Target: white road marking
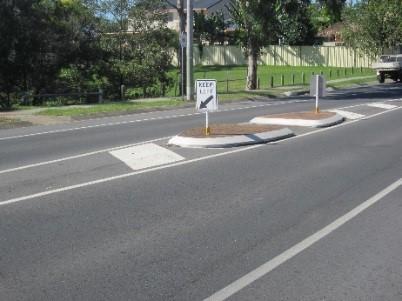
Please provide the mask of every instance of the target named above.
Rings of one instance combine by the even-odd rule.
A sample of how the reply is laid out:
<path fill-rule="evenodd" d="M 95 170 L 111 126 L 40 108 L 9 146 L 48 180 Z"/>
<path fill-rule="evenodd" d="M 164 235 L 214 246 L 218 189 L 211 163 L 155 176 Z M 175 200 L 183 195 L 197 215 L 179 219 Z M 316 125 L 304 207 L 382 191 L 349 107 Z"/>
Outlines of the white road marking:
<path fill-rule="evenodd" d="M 392 109 L 397 107 L 397 106 L 389 104 L 381 103 L 371 103 L 367 104 L 367 106 L 372 107 L 384 109 Z"/>
<path fill-rule="evenodd" d="M 172 137 L 170 136 L 167 137 L 163 137 L 141 142 L 110 148 L 100 150 L 81 154 L 57 159 L 53 160 L 35 163 L 27 165 L 9 169 L 3 170 L 0 171 L 0 174 L 3 174 L 22 170 L 30 168 L 42 166 L 61 162 L 69 160 L 77 159 L 85 157 L 112 151 L 130 147 L 138 145 L 140 145 L 148 143 L 156 142 L 168 139 Z"/>
<path fill-rule="evenodd" d="M 135 123 L 158 120 L 175 119 L 185 117 L 194 116 L 202 114 L 198 112 L 194 112 L 192 113 L 182 114 L 163 116 L 132 120 L 99 124 L 79 127 L 65 129 L 46 131 L 28 134 L 18 135 L 12 136 L 0 137 L 0 141 L 5 140 L 17 139 L 49 134 L 61 133 L 82 130 L 95 128 L 102 127 L 112 126 L 116 126 Z M 223 112 L 228 112 L 233 111 L 250 109 L 262 107 L 282 105 L 283 104 L 288 104 L 308 102 L 311 100 L 295 100 L 293 101 L 273 102 L 271 103 L 256 105 L 242 107 L 238 107 L 219 110 L 220 111 L 216 113 Z M 139 113 L 139 115 L 146 114 L 148 113 Z"/>
<path fill-rule="evenodd" d="M 48 134 L 61 133 L 81 130 L 95 128 L 111 126 L 115 126 L 129 124 L 156 120 L 173 119 L 177 118 L 198 115 L 202 113 L 188 113 L 190 114 L 185 114 L 165 116 L 153 117 L 142 119 L 132 120 L 117 122 L 113 122 L 101 124 L 72 128 L 56 130 L 47 131 L 35 133 L 20 135 L 4 137 L 0 137 L 0 141 L 4 140 L 8 140 L 22 138 L 30 137 Z"/>
<path fill-rule="evenodd" d="M 12 204 L 27 200 L 45 196 L 53 194 L 72 190 L 80 188 L 108 182 L 133 176 L 155 171 L 166 169 L 172 167 L 180 166 L 215 158 L 223 156 L 246 151 L 257 148 L 263 146 L 263 144 L 256 145 L 250 146 L 249 147 L 232 150 L 225 152 L 206 156 L 185 161 L 176 162 L 168 165 L 165 165 L 128 173 L 96 180 L 74 185 L 63 187 L 56 189 L 50 190 L 29 195 L 15 198 L 3 201 L 0 201 L 0 206 L 3 206 Z"/>
<path fill-rule="evenodd" d="M 160 166 L 115 176 L 92 181 L 74 185 L 70 186 L 63 187 L 56 189 L 11 199 L 3 201 L 0 201 L 0 206 L 21 202 L 22 201 L 57 193 L 76 189 L 84 187 L 112 181 L 150 172 L 165 169 L 171 167 L 180 166 L 192 163 L 215 158 L 223 156 L 246 151 L 264 146 L 266 144 L 260 144 L 233 150 L 217 154 L 206 156 L 185 161 L 176 162 L 171 164 Z M 338 127 L 347 126 L 359 121 L 361 120 L 355 120 L 340 124 L 330 127 L 324 128 L 288 138 L 284 140 L 277 142 L 272 142 L 276 144 L 283 143 L 296 139 L 315 134 L 324 132 Z M 372 115 L 365 119 L 369 119 L 397 110 L 402 109 L 402 107 L 397 107 L 397 108 L 390 110 L 385 111 Z"/>
<path fill-rule="evenodd" d="M 294 257 L 311 246 L 327 236 L 352 219 L 398 188 L 402 185 L 402 178 L 401 178 L 384 189 L 369 199 L 365 201 L 353 209 L 325 227 L 275 257 L 227 286 L 204 300 L 205 301 L 223 301 L 230 297 L 257 280 L 265 276 L 276 268 Z"/>
<path fill-rule="evenodd" d="M 112 151 L 109 153 L 116 158 L 122 161 L 133 170 L 138 170 L 147 168 L 166 164 L 184 160 L 185 158 L 171 151 L 156 144 L 152 143 L 148 143 L 140 145 L 122 149 Z"/>
<path fill-rule="evenodd" d="M 166 136 L 168 137 L 163 137 L 141 142 L 121 146 L 85 153 L 73 156 L 66 157 L 53 160 L 35 163 L 27 165 L 0 171 L 0 174 L 8 173 L 26 169 L 45 165 L 52 164 L 68 160 L 71 160 L 102 153 L 129 147 L 142 144 L 155 142 L 171 138 L 171 136 Z M 358 104 L 356 105 L 342 107 L 337 109 L 329 110 L 333 112 L 338 112 L 342 110 L 366 105 L 364 104 Z M 291 102 L 285 101 L 275 103 L 275 104 L 300 103 L 304 102 L 308 102 L 310 100 L 296 100 Z M 257 105 L 240 108 L 242 109 L 257 108 L 257 107 L 274 105 L 271 103 L 269 104 Z M 398 101 L 402 101 L 402 97 L 397 99 L 387 100 L 393 102 Z M 231 108 L 223 111 L 230 111 L 237 110 L 237 108 Z M 342 124 L 330 127 L 332 128 L 344 125 Z M 374 117 L 379 114 L 376 114 L 369 117 Z M 302 136 L 304 135 L 297 135 L 296 138 Z M 321 131 L 326 129 L 320 129 Z M 318 131 L 314 131 L 315 134 Z M 343 116 L 347 118 L 349 117 Z"/>
<path fill-rule="evenodd" d="M 72 128 L 46 131 L 28 134 L 17 135 L 13 136 L 0 137 L 0 141 L 30 137 L 42 135 L 59 133 L 75 131 L 88 129 L 101 127 L 114 126 L 136 123 L 158 120 L 175 119 L 185 117 L 193 116 L 203 114 L 198 112 L 194 112 L 192 113 L 182 114 L 163 116 L 132 120 L 116 122 L 105 123 L 93 125 Z M 232 108 L 220 110 L 219 112 L 226 112 L 239 110 L 243 110 L 261 107 L 274 106 L 285 104 L 301 103 L 313 101 L 309 99 L 310 100 L 297 100 L 285 101 L 273 102 L 265 104 L 248 106 L 236 108 Z M 136 115 L 150 114 L 148 113 L 137 113 Z M 393 100 L 386 100 L 389 101 L 398 101 L 402 99 L 395 99 Z M 125 116 L 127 115 L 116 116 L 119 117 Z"/>
<path fill-rule="evenodd" d="M 366 115 L 364 115 L 348 111 L 341 110 L 337 109 L 331 109 L 327 111 L 336 113 L 348 119 L 354 120 L 355 119 L 360 119 Z"/>

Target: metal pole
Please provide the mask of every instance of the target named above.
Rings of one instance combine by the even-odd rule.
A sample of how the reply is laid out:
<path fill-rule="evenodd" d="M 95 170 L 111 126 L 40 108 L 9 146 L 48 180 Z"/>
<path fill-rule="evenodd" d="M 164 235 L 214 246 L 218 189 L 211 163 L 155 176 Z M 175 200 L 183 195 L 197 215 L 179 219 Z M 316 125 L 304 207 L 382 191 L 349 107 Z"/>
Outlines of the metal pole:
<path fill-rule="evenodd" d="M 186 81 L 187 100 L 190 101 L 194 100 L 193 89 L 194 89 L 193 85 L 193 0 L 187 0 L 187 47 L 186 51 L 187 57 L 187 72 L 186 76 L 187 82 Z"/>
<path fill-rule="evenodd" d="M 319 108 L 318 104 L 319 100 L 319 77 L 320 76 L 316 75 L 316 97 L 315 112 L 318 113 L 319 113 Z"/>
<path fill-rule="evenodd" d="M 206 111 L 206 116 L 205 114 L 206 118 L 206 122 L 205 135 L 208 136 L 210 135 L 209 119 L 208 111 Z"/>
<path fill-rule="evenodd" d="M 181 44 L 181 90 L 182 100 L 184 100 L 184 48 Z"/>

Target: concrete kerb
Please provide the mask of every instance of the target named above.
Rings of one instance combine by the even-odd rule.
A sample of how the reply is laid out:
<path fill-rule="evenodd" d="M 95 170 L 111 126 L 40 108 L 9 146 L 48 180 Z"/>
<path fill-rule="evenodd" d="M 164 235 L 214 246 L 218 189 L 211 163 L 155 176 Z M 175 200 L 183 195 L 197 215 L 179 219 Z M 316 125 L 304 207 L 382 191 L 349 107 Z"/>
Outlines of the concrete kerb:
<path fill-rule="evenodd" d="M 250 134 L 244 135 L 236 135 L 213 137 L 209 137 L 201 138 L 180 136 L 180 134 L 172 138 L 168 141 L 168 145 L 172 145 L 177 146 L 191 148 L 223 148 L 240 146 L 264 143 L 274 141 L 291 137 L 295 135 L 290 129 L 286 128 L 281 128 L 281 129 L 259 133 Z"/>
<path fill-rule="evenodd" d="M 301 119 L 287 118 L 278 118 L 260 117 L 256 117 L 251 120 L 250 123 L 258 124 L 271 125 L 297 126 L 302 126 L 318 128 L 322 127 L 326 127 L 330 126 L 335 125 L 344 121 L 344 117 L 336 113 L 335 115 L 327 118 L 316 120 Z"/>

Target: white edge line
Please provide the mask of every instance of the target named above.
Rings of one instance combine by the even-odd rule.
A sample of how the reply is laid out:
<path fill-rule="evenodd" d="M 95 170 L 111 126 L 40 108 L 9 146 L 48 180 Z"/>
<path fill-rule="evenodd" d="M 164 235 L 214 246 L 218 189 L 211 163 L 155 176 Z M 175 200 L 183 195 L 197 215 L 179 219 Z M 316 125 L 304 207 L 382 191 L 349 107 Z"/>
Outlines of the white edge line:
<path fill-rule="evenodd" d="M 14 168 L 3 170 L 0 171 L 0 174 L 3 174 L 22 170 L 30 168 L 37 167 L 70 160 L 81 158 L 98 154 L 117 150 L 130 147 L 159 141 L 171 138 L 171 136 L 167 136 L 169 137 L 163 137 L 150 140 L 146 141 L 139 142 L 131 144 L 105 149 L 100 150 L 81 154 L 52 160 L 48 161 L 40 162 L 22 166 Z"/>
<path fill-rule="evenodd" d="M 193 113 L 180 114 L 165 116 L 152 117 L 143 119 L 130 120 L 118 122 L 112 122 L 93 125 L 72 128 L 56 130 L 27 134 L 19 135 L 12 136 L 0 137 L 0 141 L 31 137 L 48 134 L 52 134 L 59 133 L 75 131 L 94 128 L 110 126 L 115 126 L 136 123 L 148 121 L 158 120 L 173 119 L 184 117 L 195 116 L 203 113 L 197 112 L 191 112 Z M 308 102 L 313 101 L 309 99 L 307 100 L 301 100 L 281 101 L 273 102 L 266 104 L 262 104 L 258 105 L 241 107 L 237 108 L 232 108 L 220 110 L 219 112 L 227 112 L 232 111 L 249 109 L 261 107 L 273 106 L 285 104 L 300 103 Z M 339 108 L 337 109 L 342 109 L 360 106 L 365 104 L 360 104 L 352 106 Z M 386 101 L 397 101 L 402 99 L 394 99 L 392 100 L 383 100 Z M 138 115 L 147 114 L 149 113 L 138 113 Z M 116 116 L 116 118 L 124 116 L 128 115 L 119 115 L 121 116 Z"/>
<path fill-rule="evenodd" d="M 111 181 L 128 177 L 145 173 L 164 169 L 166 168 L 184 165 L 196 162 L 214 158 L 235 153 L 238 153 L 252 149 L 264 146 L 266 144 L 259 144 L 243 148 L 212 155 L 175 163 L 142 170 L 115 176 L 92 181 L 60 188 L 25 196 L 11 199 L 0 202 L 0 206 L 2 206 L 34 198 L 75 189 Z M 366 118 L 355 120 L 330 127 L 324 128 L 299 135 L 291 137 L 287 139 L 277 142 L 272 142 L 267 144 L 276 143 L 274 144 L 283 143 L 292 140 L 311 135 L 316 133 L 320 133 L 326 131 L 339 127 L 349 125 L 364 119 L 369 119 L 393 111 L 397 110 L 402 108 L 402 107 L 397 107 L 397 108 L 381 112 L 370 116 Z"/>
<path fill-rule="evenodd" d="M 0 206 L 8 205 L 26 200 L 49 195 L 61 192 L 63 192 L 97 184 L 108 182 L 119 179 L 121 179 L 145 173 L 164 169 L 188 164 L 201 161 L 223 156 L 226 155 L 243 152 L 249 150 L 263 146 L 265 144 L 259 144 L 248 147 L 211 155 L 193 159 L 187 161 L 183 161 L 151 168 L 119 175 L 82 183 L 42 192 L 20 197 L 15 198 L 3 201 L 0 202 Z"/>
<path fill-rule="evenodd" d="M 163 116 L 147 118 L 144 119 L 130 120 L 118 122 L 114 122 L 92 125 L 79 127 L 64 129 L 48 131 L 41 132 L 21 135 L 2 137 L 0 137 L 0 141 L 22 138 L 37 136 L 42 135 L 68 132 L 81 130 L 101 127 L 112 126 L 124 125 L 142 122 L 147 121 L 159 120 L 170 119 L 192 116 L 196 115 L 200 115 L 201 113 L 194 112 L 196 113 L 181 114 L 177 115 Z"/>
<path fill-rule="evenodd" d="M 353 124 L 362 120 L 366 120 L 388 113 L 397 110 L 402 109 L 402 107 L 398 107 L 396 108 L 380 112 L 376 114 L 365 117 L 360 118 L 362 119 L 357 119 L 349 121 L 336 125 L 324 128 L 321 128 L 317 130 L 313 130 L 313 131 L 302 134 L 297 135 L 286 139 L 275 142 L 271 142 L 277 144 L 281 143 L 285 143 L 285 142 L 303 137 L 318 133 L 324 132 L 333 129 Z"/>
<path fill-rule="evenodd" d="M 192 116 L 200 115 L 203 113 L 197 112 L 191 112 L 193 113 L 180 114 L 164 116 L 153 117 L 141 119 L 123 121 L 119 122 L 114 122 L 98 124 L 72 128 L 40 132 L 28 134 L 18 135 L 12 136 L 0 137 L 0 141 L 16 139 L 36 136 L 48 134 L 62 133 L 87 129 L 102 127 L 123 125 L 148 121 L 160 120 L 173 119 Z M 221 110 L 218 112 L 228 112 L 232 111 L 250 109 L 262 107 L 273 106 L 289 103 L 289 104 L 303 102 L 308 102 L 311 100 L 297 100 L 293 101 L 280 102 L 275 102 L 264 104 L 250 106 L 230 108 Z M 128 115 L 123 115 L 119 117 L 127 116 Z M 146 113 L 138 113 L 141 114 L 148 114 Z"/>
<path fill-rule="evenodd" d="M 402 185 L 402 178 L 401 178 L 384 189 L 372 197 L 337 219 L 328 225 L 275 257 L 227 286 L 204 300 L 205 301 L 221 301 L 225 300 L 257 280 L 266 275 L 273 270 L 311 246 L 331 233 L 370 207 Z"/>

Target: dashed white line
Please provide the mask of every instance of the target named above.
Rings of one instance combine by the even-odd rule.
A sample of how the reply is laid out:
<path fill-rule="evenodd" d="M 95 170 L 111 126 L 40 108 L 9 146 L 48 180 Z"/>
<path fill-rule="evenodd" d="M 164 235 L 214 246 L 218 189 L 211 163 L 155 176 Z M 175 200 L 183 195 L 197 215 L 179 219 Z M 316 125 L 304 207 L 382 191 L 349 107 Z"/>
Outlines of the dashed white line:
<path fill-rule="evenodd" d="M 402 179 L 399 179 L 375 195 L 328 225 L 300 242 L 255 269 L 207 298 L 203 301 L 224 301 L 252 283 L 265 276 L 276 268 L 294 257 L 311 246 L 327 236 L 352 219 L 379 201 L 402 185 Z"/>

